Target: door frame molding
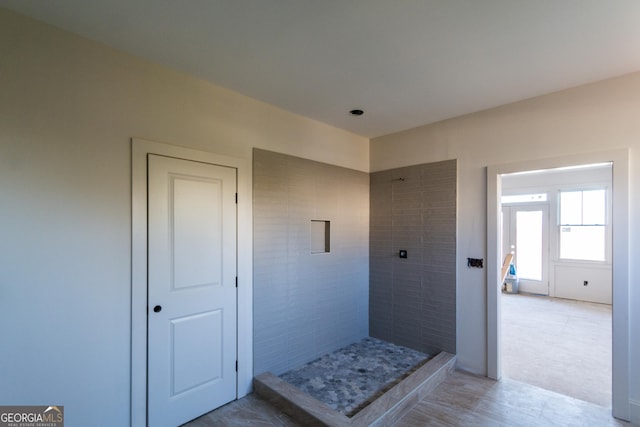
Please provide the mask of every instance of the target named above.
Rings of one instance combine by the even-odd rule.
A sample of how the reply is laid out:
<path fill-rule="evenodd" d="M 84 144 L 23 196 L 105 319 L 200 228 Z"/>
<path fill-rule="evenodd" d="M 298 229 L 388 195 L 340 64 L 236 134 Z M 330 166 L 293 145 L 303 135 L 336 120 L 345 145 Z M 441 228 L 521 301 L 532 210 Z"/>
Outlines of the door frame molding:
<path fill-rule="evenodd" d="M 629 149 L 620 149 L 608 151 L 577 154 L 573 155 L 490 166 L 487 169 L 487 336 L 487 376 L 496 380 L 500 379 L 502 373 L 500 356 L 501 338 L 500 324 L 501 320 L 500 287 L 499 273 L 502 261 L 499 257 L 502 242 L 499 216 L 501 188 L 501 174 L 546 169 L 593 163 L 612 162 L 612 191 L 613 197 L 612 216 L 613 220 L 612 241 L 613 260 L 612 271 L 613 276 L 612 315 L 613 330 L 612 343 L 612 373 L 613 387 L 612 412 L 615 417 L 626 420 L 630 419 L 629 380 L 629 352 L 630 348 L 629 337 L 629 213 Z"/>
<path fill-rule="evenodd" d="M 237 351 L 238 365 L 236 398 L 243 397 L 252 390 L 253 366 L 252 247 L 252 213 L 251 166 L 248 160 L 142 139 L 132 138 L 131 143 L 131 207 L 132 211 L 131 282 L 131 405 L 130 410 L 132 426 L 147 426 L 147 173 L 147 154 L 155 154 L 235 168 L 237 172 L 238 203 L 237 216 L 237 258 L 238 280 L 237 309 Z"/>

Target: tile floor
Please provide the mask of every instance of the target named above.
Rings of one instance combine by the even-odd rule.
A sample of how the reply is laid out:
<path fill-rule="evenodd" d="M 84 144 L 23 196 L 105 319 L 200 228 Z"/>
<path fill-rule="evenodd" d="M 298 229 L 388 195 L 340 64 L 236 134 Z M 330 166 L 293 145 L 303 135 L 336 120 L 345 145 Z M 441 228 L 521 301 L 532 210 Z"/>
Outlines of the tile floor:
<path fill-rule="evenodd" d="M 395 423 L 394 427 L 439 426 L 486 427 L 493 426 L 544 427 L 577 427 L 592 426 L 597 427 L 620 426 L 630 427 L 631 424 L 614 419 L 607 408 L 509 379 L 504 379 L 498 382 L 487 378 L 456 371 Z M 250 395 L 222 407 L 187 424 L 183 427 L 207 427 L 276 426 L 294 427 L 299 425 L 254 395 Z"/>
<path fill-rule="evenodd" d="M 629 426 L 631 424 L 613 419 L 609 409 L 513 380 L 505 379 L 498 382 L 485 378 L 457 371 L 425 398 L 410 410 L 393 427 L 440 426 L 468 426 L 481 427 L 485 426 L 552 427 L 558 426 L 569 427 L 582 427 Z"/>
<path fill-rule="evenodd" d="M 611 361 L 612 326 L 610 305 L 598 304 L 523 294 L 502 294 L 502 356 L 503 376 L 603 406 L 610 407 L 612 398 L 611 385 L 612 366 Z"/>
<path fill-rule="evenodd" d="M 301 425 L 293 421 L 290 417 L 276 409 L 268 403 L 253 393 L 221 407 L 190 422 L 183 425 L 182 427 L 263 427 L 297 427 Z"/>

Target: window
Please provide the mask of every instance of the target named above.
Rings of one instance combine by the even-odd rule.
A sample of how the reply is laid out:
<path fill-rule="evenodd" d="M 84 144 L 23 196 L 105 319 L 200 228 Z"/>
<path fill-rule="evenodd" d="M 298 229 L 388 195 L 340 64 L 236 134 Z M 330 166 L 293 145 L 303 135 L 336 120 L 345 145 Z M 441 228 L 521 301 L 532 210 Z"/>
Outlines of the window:
<path fill-rule="evenodd" d="M 504 204 L 522 203 L 543 202 L 547 201 L 547 193 L 540 193 L 538 194 L 533 194 L 511 195 L 505 195 L 501 197 L 501 203 Z"/>
<path fill-rule="evenodd" d="M 606 245 L 606 191 L 602 189 L 583 191 L 566 191 L 560 192 L 560 259 L 599 261 L 605 261 Z"/>

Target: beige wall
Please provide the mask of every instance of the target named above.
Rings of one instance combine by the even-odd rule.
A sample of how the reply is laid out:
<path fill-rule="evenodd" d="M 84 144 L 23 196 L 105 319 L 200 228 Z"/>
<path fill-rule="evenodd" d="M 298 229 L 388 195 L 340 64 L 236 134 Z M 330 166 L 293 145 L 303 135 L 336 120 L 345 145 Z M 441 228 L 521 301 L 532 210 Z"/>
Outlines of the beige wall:
<path fill-rule="evenodd" d="M 486 272 L 467 268 L 463 260 L 469 257 L 485 257 L 487 244 L 486 227 L 486 166 L 630 147 L 630 260 L 640 259 L 640 229 L 634 219 L 640 218 L 640 138 L 640 72 L 626 76 L 580 87 L 374 139 L 371 143 L 371 170 L 376 171 L 414 164 L 452 159 L 458 159 L 458 322 L 458 359 L 461 367 L 479 373 L 486 373 Z M 631 361 L 640 360 L 640 266 L 632 261 L 630 273 L 630 311 Z M 640 368 L 632 362 L 630 379 L 631 397 L 636 403 L 631 411 L 640 409 Z"/>
<path fill-rule="evenodd" d="M 253 146 L 364 171 L 369 169 L 369 140 L 273 107 L 0 9 L 0 238 L 0 323 L 4 324 L 0 357 L 0 401 L 4 404 L 64 404 L 69 425 L 104 425 L 103 412 L 95 409 L 109 407 L 109 425 L 129 425 L 130 394 L 131 282 L 131 136 L 160 141 L 250 160 Z"/>

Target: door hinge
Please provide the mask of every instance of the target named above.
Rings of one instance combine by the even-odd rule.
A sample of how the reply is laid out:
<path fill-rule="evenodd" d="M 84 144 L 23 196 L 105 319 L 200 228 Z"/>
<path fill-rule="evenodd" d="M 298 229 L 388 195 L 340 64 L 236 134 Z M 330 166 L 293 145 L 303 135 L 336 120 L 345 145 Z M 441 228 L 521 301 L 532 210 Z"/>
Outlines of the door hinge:
<path fill-rule="evenodd" d="M 235 202 L 237 205 L 238 201 L 238 193 L 235 193 Z"/>
<path fill-rule="evenodd" d="M 235 371 L 238 372 L 238 362 L 236 359 L 235 366 Z"/>
<path fill-rule="evenodd" d="M 235 282 L 235 286 L 237 289 L 238 285 L 238 278 L 236 275 Z"/>

